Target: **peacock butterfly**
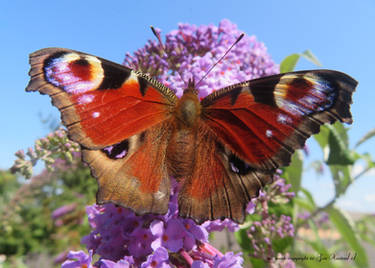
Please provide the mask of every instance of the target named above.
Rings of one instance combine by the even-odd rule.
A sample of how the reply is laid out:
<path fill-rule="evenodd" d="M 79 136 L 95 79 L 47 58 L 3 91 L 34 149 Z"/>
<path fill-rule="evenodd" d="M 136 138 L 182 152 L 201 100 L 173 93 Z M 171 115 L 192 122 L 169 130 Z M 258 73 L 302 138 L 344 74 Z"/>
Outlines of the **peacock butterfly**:
<path fill-rule="evenodd" d="M 180 216 L 193 218 L 197 222 L 228 217 L 237 222 L 243 222 L 245 207 L 251 198 L 257 196 L 260 188 L 271 181 L 276 169 L 289 164 L 293 151 L 302 147 L 309 136 L 318 132 L 322 124 L 338 121 L 352 123 L 349 107 L 357 82 L 344 73 L 328 70 L 301 71 L 270 76 L 240 83 L 218 90 L 200 101 L 193 83 L 189 83 L 180 99 L 166 86 L 144 74 L 95 56 L 67 49 L 57 48 L 46 48 L 30 54 L 30 82 L 25 91 L 38 91 L 51 97 L 53 105 L 60 109 L 62 121 L 68 130 L 69 137 L 81 145 L 83 160 L 90 166 L 93 176 L 97 178 L 99 186 L 96 201 L 100 204 L 110 202 L 133 209 L 137 214 L 152 213 L 162 214 L 167 212 L 171 185 L 170 176 L 174 177 L 181 186 L 178 199 Z"/>

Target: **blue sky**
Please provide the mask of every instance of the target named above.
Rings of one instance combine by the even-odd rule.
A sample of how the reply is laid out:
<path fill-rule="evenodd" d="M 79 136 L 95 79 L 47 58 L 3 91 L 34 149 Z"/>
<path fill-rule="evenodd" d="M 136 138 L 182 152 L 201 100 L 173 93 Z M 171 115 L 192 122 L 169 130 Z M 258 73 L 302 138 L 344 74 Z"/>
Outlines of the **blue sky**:
<path fill-rule="evenodd" d="M 28 54 L 38 49 L 53 46 L 70 48 L 86 52 L 121 63 L 126 52 L 132 52 L 144 45 L 148 39 L 153 38 L 148 26 L 153 25 L 161 29 L 166 33 L 176 28 L 179 21 L 194 24 L 218 24 L 220 20 L 226 18 L 237 24 L 239 29 L 265 43 L 274 61 L 278 63 L 287 55 L 309 49 L 319 58 L 324 68 L 339 70 L 347 73 L 359 81 L 352 108 L 354 123 L 351 127 L 350 136 L 352 144 L 368 131 L 375 127 L 375 90 L 374 86 L 375 46 L 375 2 L 370 0 L 354 1 L 337 0 L 293 1 L 193 1 L 74 1 L 1 1 L 0 6 L 0 29 L 1 43 L 0 88 L 2 95 L 0 99 L 1 146 L 0 155 L 0 168 L 4 169 L 9 168 L 14 160 L 13 152 L 33 145 L 34 140 L 48 133 L 48 128 L 41 123 L 40 114 L 45 118 L 50 115 L 59 119 L 58 111 L 51 106 L 49 98 L 35 93 L 26 93 L 24 89 L 28 81 Z M 374 186 L 375 174 L 373 173 L 356 182 L 346 197 L 340 201 L 340 205 L 349 210 L 375 211 L 375 195 L 372 190 Z M 304 183 L 314 194 L 319 204 L 324 204 L 332 195 L 332 185 L 327 177 L 309 176 Z M 369 152 L 375 156 L 375 141 L 373 140 L 358 149 L 362 152 Z M 297 69 L 311 69 L 316 67 L 302 60 Z M 313 153 L 311 157 L 320 157 L 319 152 Z M 317 148 L 310 142 L 312 149 Z"/>

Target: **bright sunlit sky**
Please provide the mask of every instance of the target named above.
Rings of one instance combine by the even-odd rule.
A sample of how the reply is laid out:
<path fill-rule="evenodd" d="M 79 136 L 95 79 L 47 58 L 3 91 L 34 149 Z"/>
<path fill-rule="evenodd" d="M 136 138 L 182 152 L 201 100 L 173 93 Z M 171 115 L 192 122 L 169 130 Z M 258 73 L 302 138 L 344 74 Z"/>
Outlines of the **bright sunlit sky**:
<path fill-rule="evenodd" d="M 161 1 L 95 1 L 0 1 L 0 34 L 1 40 L 0 61 L 0 84 L 2 96 L 0 99 L 1 129 L 0 169 L 8 169 L 15 159 L 14 152 L 32 146 L 35 139 L 42 137 L 50 131 L 41 122 L 40 113 L 44 119 L 50 115 L 58 119 L 59 115 L 56 108 L 52 107 L 49 97 L 34 93 L 26 93 L 24 89 L 28 81 L 28 54 L 40 48 L 56 46 L 79 50 L 121 63 L 126 52 L 133 52 L 153 36 L 149 28 L 150 24 L 159 28 L 165 33 L 177 28 L 179 21 L 197 25 L 206 24 L 218 24 L 220 20 L 226 18 L 237 24 L 239 29 L 265 43 L 274 61 L 278 63 L 287 55 L 309 49 L 315 54 L 322 63 L 324 68 L 343 71 L 359 81 L 359 85 L 354 95 L 352 110 L 354 121 L 350 131 L 350 141 L 352 145 L 369 130 L 375 127 L 375 52 L 375 2 L 371 0 L 353 1 L 340 0 L 288 1 L 218 1 Z M 374 190 L 375 171 L 355 183 L 346 196 L 339 201 L 340 207 L 350 211 L 360 211 L 375 212 L 375 197 Z M 333 186 L 327 171 L 325 175 L 318 178 L 313 173 L 309 173 L 302 184 L 311 190 L 319 205 L 325 204 L 333 195 Z M 368 152 L 375 156 L 375 141 L 373 140 L 358 148 L 360 152 Z M 310 139 L 309 145 L 313 151 L 309 159 L 313 160 L 321 157 L 321 152 Z M 297 66 L 297 70 L 318 68 L 303 59 Z M 360 171 L 361 166 L 355 168 Z"/>

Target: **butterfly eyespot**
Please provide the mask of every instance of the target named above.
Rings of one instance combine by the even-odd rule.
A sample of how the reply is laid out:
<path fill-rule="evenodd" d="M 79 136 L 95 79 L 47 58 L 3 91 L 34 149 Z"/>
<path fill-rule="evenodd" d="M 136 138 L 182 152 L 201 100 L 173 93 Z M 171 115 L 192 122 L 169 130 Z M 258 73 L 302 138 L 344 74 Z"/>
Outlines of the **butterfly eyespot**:
<path fill-rule="evenodd" d="M 73 52 L 69 53 L 64 52 L 62 53 L 58 52 L 58 53 L 53 54 L 45 60 L 43 69 L 46 81 L 59 88 L 71 94 L 76 94 L 85 92 L 96 89 L 102 82 L 104 75 L 100 60 L 95 57 L 87 55 L 83 56 Z"/>
<path fill-rule="evenodd" d="M 243 161 L 236 156 L 232 154 L 229 157 L 229 163 L 231 171 L 237 174 L 241 175 L 245 175 L 249 173 L 252 168 Z"/>
<path fill-rule="evenodd" d="M 103 149 L 102 150 L 108 157 L 115 160 L 116 159 L 120 159 L 124 158 L 127 154 L 129 149 L 129 144 L 128 140 L 124 140 L 124 141 L 114 145 L 106 147 Z"/>
<path fill-rule="evenodd" d="M 142 132 L 139 137 L 139 142 L 142 143 L 145 141 L 146 137 L 146 132 Z"/>
<path fill-rule="evenodd" d="M 314 84 L 311 80 L 304 76 L 305 77 L 299 77 L 295 78 L 289 83 L 289 87 L 291 87 L 297 89 L 296 92 L 301 92 L 301 94 L 304 94 L 305 91 L 310 89 L 312 88 Z"/>
<path fill-rule="evenodd" d="M 71 63 L 74 63 L 75 65 L 88 66 L 89 64 L 89 62 L 85 59 L 81 58 L 75 61 Z"/>

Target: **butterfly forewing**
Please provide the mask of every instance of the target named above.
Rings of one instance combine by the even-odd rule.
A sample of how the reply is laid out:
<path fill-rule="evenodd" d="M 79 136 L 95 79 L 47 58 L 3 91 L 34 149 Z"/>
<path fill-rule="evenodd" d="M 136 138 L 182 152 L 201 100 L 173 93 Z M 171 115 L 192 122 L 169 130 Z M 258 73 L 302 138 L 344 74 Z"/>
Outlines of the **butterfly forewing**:
<path fill-rule="evenodd" d="M 213 93 L 202 100 L 202 119 L 217 135 L 221 142 L 252 167 L 264 170 L 274 169 L 289 163 L 291 155 L 295 149 L 303 147 L 305 141 L 310 135 L 319 131 L 320 125 L 338 120 L 351 123 L 351 116 L 349 108 L 352 101 L 351 96 L 356 86 L 357 82 L 350 77 L 340 72 L 325 70 L 317 70 L 315 71 L 306 71 L 283 74 L 253 80 L 228 87 Z"/>
<path fill-rule="evenodd" d="M 31 91 L 39 90 L 40 92 L 51 96 L 53 104 L 60 110 L 63 124 L 68 128 L 70 137 L 85 147 L 95 149 L 115 144 L 167 119 L 171 116 L 176 98 L 172 91 L 156 81 L 120 65 L 86 54 L 72 50 L 56 48 L 50 48 L 37 51 L 30 55 L 31 71 L 30 70 L 31 80 L 26 90 Z"/>

